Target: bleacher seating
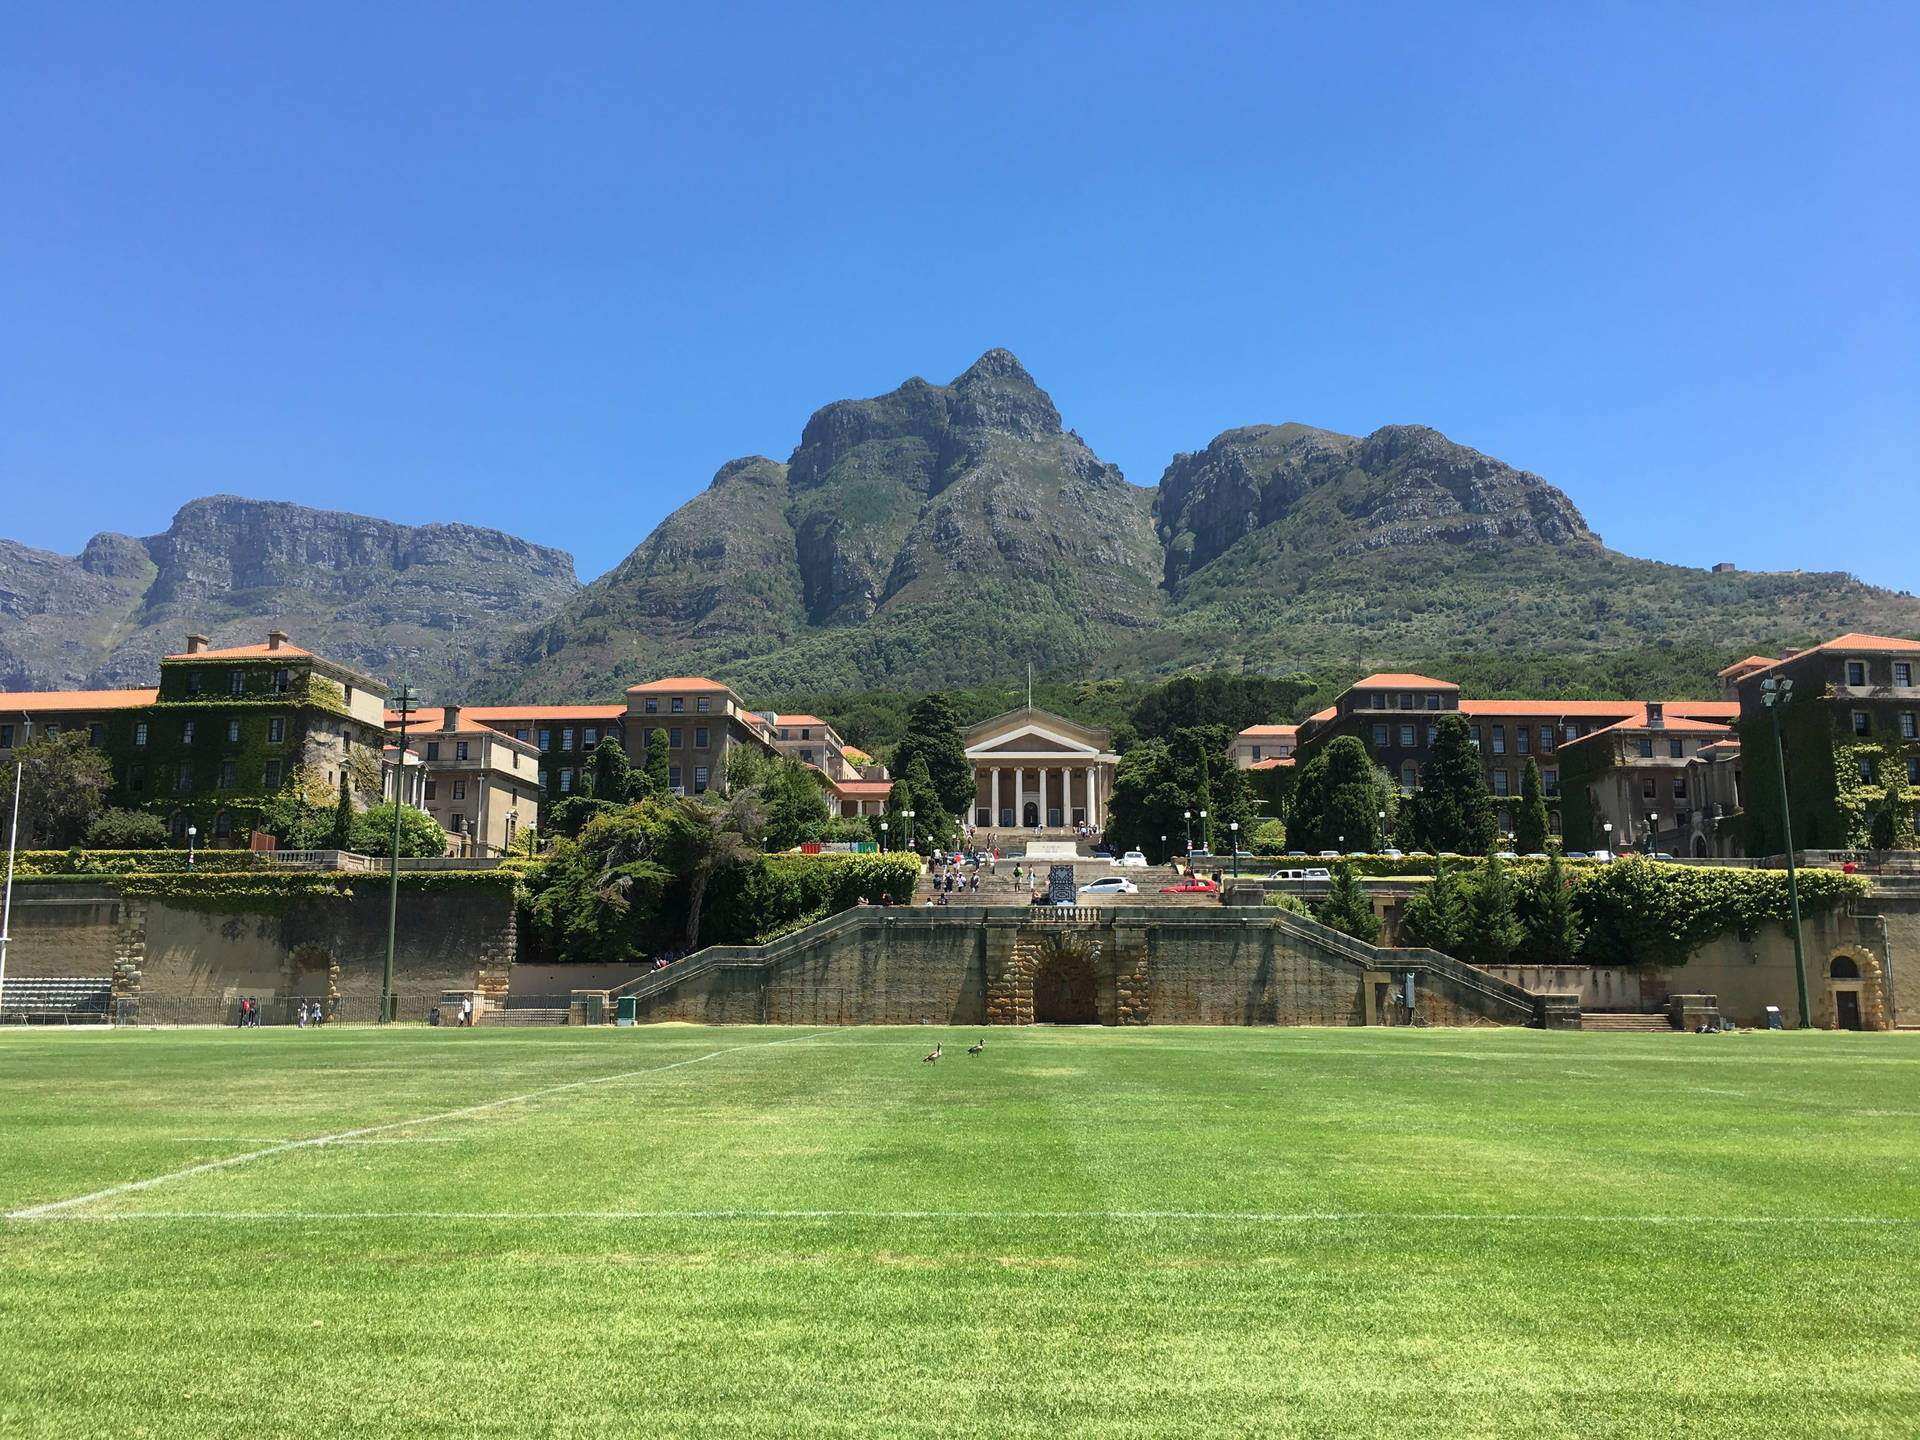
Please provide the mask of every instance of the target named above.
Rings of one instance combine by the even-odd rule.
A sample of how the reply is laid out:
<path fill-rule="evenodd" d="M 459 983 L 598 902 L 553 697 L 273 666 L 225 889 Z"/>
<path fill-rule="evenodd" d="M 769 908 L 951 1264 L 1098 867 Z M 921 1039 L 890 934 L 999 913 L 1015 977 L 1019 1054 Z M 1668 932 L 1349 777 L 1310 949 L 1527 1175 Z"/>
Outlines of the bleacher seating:
<path fill-rule="evenodd" d="M 105 1023 L 111 1004 L 111 980 L 98 977 L 8 977 L 0 994 L 0 1023 Z"/>

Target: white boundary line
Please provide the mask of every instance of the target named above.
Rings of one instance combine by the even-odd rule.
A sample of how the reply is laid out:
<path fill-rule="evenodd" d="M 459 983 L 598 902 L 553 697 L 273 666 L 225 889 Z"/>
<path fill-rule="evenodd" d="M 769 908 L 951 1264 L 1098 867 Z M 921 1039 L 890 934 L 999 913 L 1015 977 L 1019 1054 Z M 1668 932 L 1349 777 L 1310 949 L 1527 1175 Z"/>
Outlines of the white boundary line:
<path fill-rule="evenodd" d="M 356 1141 L 370 1135 L 468 1117 L 542 1097 L 681 1068 L 740 1051 L 791 1043 L 822 1033 L 817 1031 L 776 1040 L 724 1048 L 685 1060 L 539 1088 L 532 1091 L 420 1117 L 274 1144 L 262 1149 L 207 1162 L 146 1179 L 121 1183 L 79 1196 L 6 1212 L 4 1219 L 45 1219 L 72 1208 L 200 1174 L 296 1150 Z"/>
<path fill-rule="evenodd" d="M 1167 1210 L 999 1210 L 765 1209 L 492 1211 L 131 1211 L 88 1214 L 52 1213 L 54 1206 L 10 1213 L 8 1219 L 103 1223 L 137 1220 L 318 1221 L 364 1221 L 403 1220 L 520 1222 L 534 1220 L 625 1221 L 784 1220 L 1049 1221 L 1053 1220 L 1148 1221 L 1278 1225 L 1401 1222 L 1508 1225 L 1544 1222 L 1613 1225 L 1851 1226 L 1896 1227 L 1920 1225 L 1920 1216 L 1718 1215 L 1639 1215 L 1623 1214 L 1327 1211 L 1323 1212 L 1218 1212 Z"/>

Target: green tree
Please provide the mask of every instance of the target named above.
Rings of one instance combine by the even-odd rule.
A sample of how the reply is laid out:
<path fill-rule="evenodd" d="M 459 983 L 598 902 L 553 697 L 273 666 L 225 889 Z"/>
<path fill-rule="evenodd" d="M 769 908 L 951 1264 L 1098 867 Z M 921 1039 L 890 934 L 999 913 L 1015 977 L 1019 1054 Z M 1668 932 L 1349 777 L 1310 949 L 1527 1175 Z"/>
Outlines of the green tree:
<path fill-rule="evenodd" d="M 649 731 L 646 743 L 645 782 L 646 793 L 656 798 L 666 796 L 669 790 L 670 768 L 668 737 L 664 729 L 657 727 Z"/>
<path fill-rule="evenodd" d="M 1335 865 L 1328 895 L 1315 910 L 1315 917 L 1321 923 L 1370 944 L 1378 942 L 1383 926 L 1374 910 L 1356 869 L 1350 861 Z"/>
<path fill-rule="evenodd" d="M 1518 915 L 1516 888 L 1506 864 L 1491 854 L 1479 869 L 1468 888 L 1469 930 L 1465 940 L 1463 958 L 1477 965 L 1504 965 L 1525 940 L 1525 933 Z"/>
<path fill-rule="evenodd" d="M 761 781 L 761 799 L 766 811 L 766 846 L 772 851 L 786 850 L 805 842 L 823 839 L 832 817 L 818 770 L 784 757 L 769 766 Z"/>
<path fill-rule="evenodd" d="M 1192 746 L 1196 778 L 1193 789 L 1193 807 L 1195 818 L 1195 831 L 1202 848 L 1212 849 L 1216 834 L 1230 834 L 1224 817 L 1218 813 L 1212 793 L 1205 746 L 1194 731 L 1180 731 L 1181 739 Z"/>
<path fill-rule="evenodd" d="M 770 754 L 752 743 L 733 746 L 727 753 L 725 769 L 726 788 L 730 791 L 744 790 L 760 786 L 781 757 Z"/>
<path fill-rule="evenodd" d="M 1142 740 L 1119 759 L 1108 805 L 1106 837 L 1116 852 L 1138 848 L 1156 863 L 1164 863 L 1171 853 L 1184 846 L 1183 812 L 1187 807 L 1187 796 L 1180 786 L 1170 747 L 1163 739 Z"/>
<path fill-rule="evenodd" d="M 112 769 L 104 753 L 90 746 L 86 733 L 76 730 L 54 736 L 44 735 L 15 748 L 11 757 L 20 767 L 19 835 L 22 848 L 61 849 L 80 843 L 102 810 L 113 785 Z M 8 764 L 0 780 L 0 823 L 10 823 L 15 781 L 14 767 Z"/>
<path fill-rule="evenodd" d="M 159 817 L 146 812 L 109 808 L 101 812 L 88 827 L 85 842 L 87 849 L 122 850 L 162 849 L 166 847 L 168 836 L 166 825 Z"/>
<path fill-rule="evenodd" d="M 626 803 L 631 797 L 632 769 L 622 742 L 609 734 L 600 740 L 592 752 L 582 773 L 582 792 L 587 796 L 620 804 Z"/>
<path fill-rule="evenodd" d="M 279 847 L 305 850 L 322 846 L 330 836 L 335 793 L 315 767 L 300 765 L 292 768 L 280 789 L 268 797 L 261 810 L 257 827 L 274 836 Z"/>
<path fill-rule="evenodd" d="M 1462 955 L 1471 922 L 1467 897 L 1455 867 L 1443 859 L 1436 862 L 1433 880 L 1422 887 L 1406 902 L 1401 922 L 1403 939 L 1452 956 Z"/>
<path fill-rule="evenodd" d="M 941 692 L 931 692 L 915 702 L 908 712 L 906 733 L 895 748 L 892 767 L 895 775 L 904 775 L 915 758 L 923 759 L 941 810 L 948 814 L 967 814 L 976 791 L 972 766 L 965 754 L 963 739 L 951 704 Z"/>
<path fill-rule="evenodd" d="M 1536 759 L 1529 757 L 1523 774 L 1520 805 L 1514 814 L 1514 848 L 1523 855 L 1546 852 L 1548 843 L 1548 814 L 1545 802 L 1540 768 Z"/>
<path fill-rule="evenodd" d="M 1363 742 L 1354 736 L 1338 736 L 1303 766 L 1288 817 L 1288 828 L 1296 846 L 1310 851 L 1332 849 L 1373 851 L 1382 847 L 1379 816 L 1381 798 L 1372 758 Z"/>
<path fill-rule="evenodd" d="M 371 855 L 391 855 L 394 839 L 394 804 L 382 801 L 355 815 L 351 823 L 349 846 L 340 847 Z M 430 814 L 410 806 L 402 806 L 400 820 L 400 854 L 404 857 L 431 857 L 445 855 L 447 847 L 446 833 Z"/>
<path fill-rule="evenodd" d="M 916 753 L 896 779 L 889 794 L 888 815 L 893 848 L 905 848 L 910 834 L 913 848 L 923 855 L 946 842 L 953 823 L 945 811 L 923 756 Z M 904 814 L 909 808 L 915 812 L 910 826 Z"/>
<path fill-rule="evenodd" d="M 1496 837 L 1496 817 L 1466 717 L 1448 712 L 1437 719 L 1435 743 L 1417 789 L 1404 806 L 1403 830 L 1411 846 L 1443 853 L 1483 854 L 1492 848 Z"/>
<path fill-rule="evenodd" d="M 1234 673 L 1179 677 L 1145 693 L 1130 710 L 1131 724 L 1141 738 L 1171 739 L 1178 730 L 1217 726 L 1236 734 L 1251 725 L 1281 722 L 1295 714 L 1301 700 L 1315 689 L 1314 681 L 1303 675 L 1273 677 Z"/>
<path fill-rule="evenodd" d="M 1284 856 L 1286 849 L 1286 828 L 1281 820 L 1268 820 L 1257 824 L 1252 833 L 1249 847 L 1256 856 Z"/>
<path fill-rule="evenodd" d="M 1525 936 L 1527 957 L 1532 963 L 1544 965 L 1569 965 L 1577 962 L 1585 932 L 1574 903 L 1573 882 L 1557 851 L 1548 851 L 1549 858 L 1522 890 L 1520 910 Z"/>
<path fill-rule="evenodd" d="M 630 960 L 656 952 L 663 896 L 676 875 L 658 856 L 655 833 L 661 822 L 660 804 L 648 804 L 596 818 L 575 839 L 559 838 L 528 881 L 528 914 L 544 957 L 557 961 Z"/>
<path fill-rule="evenodd" d="M 698 949 L 703 906 L 707 890 L 716 874 L 752 860 L 760 853 L 765 829 L 765 816 L 756 793 L 745 792 L 722 799 L 711 796 L 674 797 L 659 808 L 663 820 L 656 833 L 656 850 L 672 871 L 687 882 L 686 950 Z"/>
<path fill-rule="evenodd" d="M 355 811 L 347 778 L 343 772 L 328 838 L 328 848 L 339 850 L 351 850 L 354 831 Z"/>

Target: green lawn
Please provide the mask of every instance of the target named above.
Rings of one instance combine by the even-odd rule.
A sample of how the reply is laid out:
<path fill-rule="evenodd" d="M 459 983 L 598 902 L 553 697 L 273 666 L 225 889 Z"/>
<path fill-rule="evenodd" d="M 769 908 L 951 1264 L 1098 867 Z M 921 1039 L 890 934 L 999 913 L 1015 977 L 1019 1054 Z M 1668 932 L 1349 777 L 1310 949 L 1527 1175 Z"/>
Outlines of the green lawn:
<path fill-rule="evenodd" d="M 1625 1436 L 1920 1435 L 1920 1037 L 1876 1035 L 1629 1036 L 1496 1031 L 1155 1029 L 989 1031 L 983 1056 L 965 1055 L 972 1031 L 632 1029 L 0 1033 L 0 1369 L 0 1436 L 467 1436 Z M 353 1130 L 352 1143 L 273 1147 Z"/>

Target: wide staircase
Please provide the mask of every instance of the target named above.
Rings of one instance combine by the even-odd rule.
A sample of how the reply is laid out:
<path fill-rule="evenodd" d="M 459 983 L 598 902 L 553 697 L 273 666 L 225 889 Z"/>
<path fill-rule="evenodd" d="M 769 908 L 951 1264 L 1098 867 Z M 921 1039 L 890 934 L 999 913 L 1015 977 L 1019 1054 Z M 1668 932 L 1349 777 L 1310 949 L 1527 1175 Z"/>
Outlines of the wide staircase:
<path fill-rule="evenodd" d="M 1581 1017 L 1581 1028 L 1586 1031 L 1625 1033 L 1677 1033 L 1665 1014 L 1583 1010 Z"/>
<path fill-rule="evenodd" d="M 0 994 L 0 1023 L 30 1023 L 49 1024 L 106 1022 L 111 1006 L 111 980 L 98 977 L 24 977 L 7 979 Z"/>

